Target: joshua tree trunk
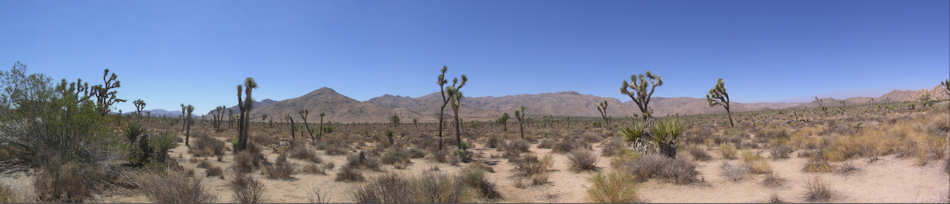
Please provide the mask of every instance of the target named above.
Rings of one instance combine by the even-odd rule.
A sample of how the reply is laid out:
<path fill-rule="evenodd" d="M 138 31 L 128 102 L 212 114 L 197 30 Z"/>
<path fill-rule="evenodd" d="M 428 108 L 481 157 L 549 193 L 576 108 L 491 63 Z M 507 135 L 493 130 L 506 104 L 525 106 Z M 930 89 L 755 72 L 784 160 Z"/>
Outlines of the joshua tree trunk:
<path fill-rule="evenodd" d="M 731 112 L 729 109 L 730 108 L 726 108 L 727 113 L 731 128 L 732 127 L 734 127 L 734 124 Z"/>
<path fill-rule="evenodd" d="M 438 149 L 441 150 L 443 149 L 443 137 L 444 115 L 444 111 L 446 107 L 446 103 L 445 103 L 441 106 L 439 116 L 439 128 L 438 134 L 439 140 L 438 145 Z"/>
<path fill-rule="evenodd" d="M 324 114 L 321 114 L 320 117 L 320 128 L 318 132 L 319 134 L 318 140 L 322 140 L 323 136 L 324 128 Z"/>
<path fill-rule="evenodd" d="M 291 132 L 290 131 L 293 140 L 295 140 L 296 130 L 295 122 L 291 116 L 288 116 L 288 118 L 290 122 Z"/>
<path fill-rule="evenodd" d="M 523 122 L 519 122 L 520 135 L 523 140 L 524 138 L 524 124 Z"/>
<path fill-rule="evenodd" d="M 459 111 L 455 111 L 455 116 L 454 114 L 455 120 L 456 137 L 457 141 L 458 149 L 461 150 L 463 149 L 462 142 L 460 135 L 460 124 Z"/>

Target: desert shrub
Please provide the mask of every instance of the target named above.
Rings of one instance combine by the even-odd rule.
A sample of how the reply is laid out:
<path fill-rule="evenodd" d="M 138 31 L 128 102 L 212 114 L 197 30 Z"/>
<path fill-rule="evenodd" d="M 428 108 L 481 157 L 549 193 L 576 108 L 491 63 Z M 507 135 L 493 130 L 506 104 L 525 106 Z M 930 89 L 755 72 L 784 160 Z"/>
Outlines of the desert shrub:
<path fill-rule="evenodd" d="M 361 152 L 356 155 L 352 155 L 347 158 L 347 164 L 344 165 L 350 168 L 363 169 L 379 170 L 379 163 L 377 160 L 367 157 L 364 152 Z"/>
<path fill-rule="evenodd" d="M 610 137 L 602 144 L 602 148 L 601 155 L 604 156 L 608 157 L 612 156 L 620 151 L 620 149 L 623 149 L 622 139 L 619 137 Z"/>
<path fill-rule="evenodd" d="M 533 175 L 546 173 L 549 168 L 553 165 L 552 160 L 550 155 L 546 155 L 543 159 L 539 159 L 534 155 L 526 155 L 519 158 L 514 161 L 516 174 L 523 177 L 530 177 Z"/>
<path fill-rule="evenodd" d="M 266 136 L 260 135 L 262 136 L 254 135 L 250 135 L 249 138 L 250 142 L 267 147 L 269 147 L 279 143 L 279 139 L 278 141 L 275 137 Z"/>
<path fill-rule="evenodd" d="M 719 146 L 720 153 L 723 159 L 730 159 L 728 160 L 736 159 L 736 157 L 738 153 L 734 145 L 724 143 Z"/>
<path fill-rule="evenodd" d="M 809 158 L 802 170 L 802 171 L 807 172 L 830 172 L 833 170 L 830 164 L 827 159 L 823 156 L 821 151 L 819 151 L 819 152 L 809 157 Z"/>
<path fill-rule="evenodd" d="M 721 166 L 720 167 L 721 171 L 721 175 L 724 179 L 735 182 L 741 181 L 745 176 L 749 170 L 746 166 L 737 165 L 733 165 L 728 162 L 723 162 Z"/>
<path fill-rule="evenodd" d="M 150 137 L 148 138 L 152 140 L 149 143 L 154 151 L 154 157 L 157 161 L 161 163 L 165 162 L 166 158 L 168 158 L 168 153 L 173 147 L 177 146 L 179 138 L 170 132 L 165 132 L 157 136 Z"/>
<path fill-rule="evenodd" d="M 789 158 L 789 154 L 793 151 L 788 145 L 782 144 L 775 144 L 777 145 L 773 145 L 770 149 L 771 158 L 774 160 L 781 159 L 785 159 Z"/>
<path fill-rule="evenodd" d="M 765 159 L 765 158 L 751 151 L 746 151 L 742 153 L 742 159 L 745 166 L 749 169 L 751 173 L 758 174 L 762 174 L 771 173 L 772 171 L 771 165 Z"/>
<path fill-rule="evenodd" d="M 576 144 L 573 140 L 569 139 L 561 139 L 557 143 L 556 142 L 552 148 L 552 151 L 558 153 L 568 153 L 572 151 L 572 150 L 576 148 L 575 146 Z"/>
<path fill-rule="evenodd" d="M 292 145 L 294 146 L 290 149 L 290 157 L 296 159 L 313 162 L 314 163 L 320 163 L 323 161 L 317 155 L 315 151 L 306 147 L 306 145 L 300 144 L 296 145 Z"/>
<path fill-rule="evenodd" d="M 537 148 L 544 149 L 550 149 L 554 147 L 555 145 L 555 140 L 549 139 L 541 139 L 537 147 Z"/>
<path fill-rule="evenodd" d="M 322 167 L 318 165 L 314 164 L 310 164 L 303 167 L 302 166 L 301 172 L 308 174 L 313 174 L 326 175 L 326 170 Z"/>
<path fill-rule="evenodd" d="M 416 159 L 422 158 L 426 156 L 426 153 L 423 151 L 419 149 L 413 148 L 409 148 L 406 153 L 409 155 L 409 158 Z"/>
<path fill-rule="evenodd" d="M 707 161 L 712 159 L 712 158 L 707 152 L 696 146 L 691 146 L 693 147 L 688 148 L 688 151 L 693 158 L 697 161 Z"/>
<path fill-rule="evenodd" d="M 600 203 L 629 203 L 638 201 L 636 194 L 636 185 L 634 179 L 631 175 L 623 173 L 611 172 L 605 175 L 598 173 L 591 177 L 591 186 L 588 188 L 587 193 L 589 201 Z"/>
<path fill-rule="evenodd" d="M 235 155 L 233 167 L 236 172 L 249 173 L 261 166 L 261 155 L 255 154 L 250 151 L 242 151 Z"/>
<path fill-rule="evenodd" d="M 464 184 L 457 179 L 441 174 L 428 172 L 411 180 L 410 183 L 414 191 L 415 198 L 414 202 L 421 203 L 457 203 L 469 201 L 469 191 Z"/>
<path fill-rule="evenodd" d="M 834 172 L 838 174 L 845 175 L 849 175 L 857 172 L 859 169 L 850 162 L 843 162 L 839 167 L 834 169 Z"/>
<path fill-rule="evenodd" d="M 325 153 L 328 155 L 342 155 L 346 154 L 348 150 L 344 146 L 340 145 L 327 145 L 325 149 Z"/>
<path fill-rule="evenodd" d="M 625 171 L 637 176 L 639 179 L 660 178 L 666 179 L 678 184 L 686 184 L 699 181 L 697 177 L 699 173 L 695 170 L 695 165 L 686 160 L 680 159 L 674 159 L 664 156 L 656 154 L 648 154 L 640 157 L 636 161 L 625 163 L 622 167 Z"/>
<path fill-rule="evenodd" d="M 631 164 L 637 160 L 640 156 L 641 155 L 637 152 L 630 149 L 623 148 L 618 151 L 611 159 L 611 167 L 615 169 L 620 169 L 626 164 Z"/>
<path fill-rule="evenodd" d="M 826 182 L 819 178 L 816 177 L 806 182 L 806 192 L 804 196 L 806 201 L 813 202 L 822 202 L 829 201 L 833 197 L 833 193 L 829 186 Z"/>
<path fill-rule="evenodd" d="M 164 175 L 148 174 L 141 175 L 137 178 L 139 186 L 149 200 L 158 203 L 210 203 L 216 201 L 216 196 L 205 187 L 201 179 L 183 175 L 174 171 L 167 171 Z"/>
<path fill-rule="evenodd" d="M 277 159 L 273 165 L 266 166 L 264 169 L 264 174 L 270 179 L 275 179 L 288 180 L 293 179 L 292 174 L 293 174 L 294 166 L 287 159 L 287 155 L 288 154 L 284 153 L 279 155 Z"/>
<path fill-rule="evenodd" d="M 426 173 L 419 177 L 410 179 L 406 179 L 394 174 L 385 175 L 378 177 L 371 182 L 358 188 L 352 194 L 355 200 L 360 203 L 454 203 L 465 202 L 467 199 L 467 193 L 466 186 L 454 178 L 438 174 Z"/>
<path fill-rule="evenodd" d="M 773 187 L 771 188 L 783 186 L 786 180 L 780 177 L 779 177 L 774 173 L 769 173 L 771 174 L 767 174 L 765 178 L 763 179 L 762 184 L 763 185 L 767 187 Z"/>
<path fill-rule="evenodd" d="M 376 178 L 371 182 L 358 188 L 353 194 L 354 199 L 359 203 L 411 203 L 414 201 L 413 197 L 413 189 L 409 188 L 409 181 L 395 174 L 387 174 Z"/>
<path fill-rule="evenodd" d="M 335 181 L 340 182 L 359 182 L 364 180 L 364 179 L 363 175 L 352 167 L 348 166 L 343 166 L 340 170 L 336 175 Z"/>
<path fill-rule="evenodd" d="M 462 183 L 466 185 L 470 188 L 478 191 L 479 195 L 483 198 L 489 200 L 497 200 L 502 198 L 501 194 L 496 190 L 495 184 L 487 180 L 484 176 L 484 172 L 483 168 L 476 166 L 470 166 L 465 168 L 459 173 L 458 178 Z"/>
<path fill-rule="evenodd" d="M 265 191 L 264 184 L 258 181 L 252 177 L 246 174 L 238 173 L 231 182 L 231 188 L 234 194 L 234 201 L 240 203 L 261 203 L 263 199 L 263 195 Z"/>
<path fill-rule="evenodd" d="M 211 167 L 207 169 L 206 173 L 206 177 L 214 177 L 216 176 L 224 178 L 223 177 L 223 172 L 222 168 L 218 167 Z"/>
<path fill-rule="evenodd" d="M 206 136 L 197 135 L 195 138 L 194 143 L 192 143 L 193 147 L 189 151 L 193 154 L 200 157 L 209 156 L 214 155 L 220 158 L 224 155 L 225 151 L 225 143 L 219 140 Z"/>
<path fill-rule="evenodd" d="M 39 173 L 34 178 L 34 191 L 38 201 L 49 202 L 81 202 L 91 198 L 94 193 L 98 192 L 97 183 L 108 175 L 100 168 L 92 164 L 87 164 L 71 161 L 64 164 L 59 164 L 52 162 L 43 166 Z"/>
<path fill-rule="evenodd" d="M 520 153 L 530 152 L 530 144 L 526 141 L 522 139 L 516 139 L 510 141 L 504 146 L 503 151 L 509 152 Z"/>
<path fill-rule="evenodd" d="M 486 145 L 490 148 L 497 148 L 503 142 L 498 138 L 499 137 L 494 135 L 487 138 Z"/>
<path fill-rule="evenodd" d="M 207 169 L 211 167 L 212 166 L 208 161 L 204 160 L 203 160 L 201 161 L 200 161 L 196 167 L 199 168 Z"/>
<path fill-rule="evenodd" d="M 330 198 L 327 194 L 320 190 L 319 189 L 318 187 L 314 186 L 315 187 L 311 187 L 310 193 L 310 197 L 308 199 L 310 203 L 315 204 L 323 204 L 330 203 Z"/>
<path fill-rule="evenodd" d="M 402 150 L 398 148 L 390 148 L 389 150 L 383 153 L 380 159 L 380 161 L 384 164 L 388 164 L 390 165 L 398 163 L 402 164 L 406 164 L 410 163 L 409 153 L 406 151 Z"/>
<path fill-rule="evenodd" d="M 596 155 L 590 151 L 580 149 L 582 150 L 575 150 L 571 152 L 568 156 L 568 158 L 571 162 L 571 168 L 576 171 L 597 170 L 597 166 L 595 164 L 598 159 Z"/>

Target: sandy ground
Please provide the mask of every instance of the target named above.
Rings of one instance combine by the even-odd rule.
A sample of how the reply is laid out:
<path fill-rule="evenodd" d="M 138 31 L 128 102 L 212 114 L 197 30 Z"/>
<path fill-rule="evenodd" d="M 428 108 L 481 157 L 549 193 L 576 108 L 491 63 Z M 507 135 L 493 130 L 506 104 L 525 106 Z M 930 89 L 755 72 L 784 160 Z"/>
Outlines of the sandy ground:
<path fill-rule="evenodd" d="M 637 195 L 644 202 L 766 202 L 773 193 L 786 202 L 804 202 L 805 182 L 816 176 L 828 182 L 836 195 L 831 202 L 943 202 L 947 196 L 947 175 L 940 170 L 944 162 L 931 162 L 924 166 L 918 166 L 913 158 L 897 158 L 888 155 L 873 163 L 867 163 L 864 159 L 849 161 L 859 169 L 856 173 L 845 175 L 830 173 L 807 173 L 800 171 L 807 159 L 795 158 L 773 161 L 769 161 L 778 176 L 787 180 L 782 187 L 769 188 L 760 184 L 765 175 L 749 175 L 739 183 L 723 179 L 720 175 L 720 166 L 724 160 L 697 162 L 703 184 L 678 185 L 655 179 L 638 185 Z M 495 182 L 504 199 L 496 202 L 587 202 L 586 190 L 589 186 L 589 178 L 595 172 L 574 172 L 570 170 L 570 162 L 565 155 L 552 153 L 555 162 L 549 177 L 550 184 L 517 188 L 512 177 L 514 165 L 501 158 L 502 153 L 490 148 L 475 148 L 476 158 L 498 161 L 497 165 L 491 166 L 495 172 L 486 174 L 488 180 Z M 313 191 L 319 191 L 328 196 L 331 202 L 354 202 L 349 192 L 365 182 L 346 183 L 334 181 L 335 175 L 346 160 L 345 156 L 328 156 L 321 151 L 317 151 L 325 163 L 332 162 L 337 166 L 325 175 L 294 174 L 295 179 L 288 181 L 267 179 L 258 173 L 252 174 L 265 184 L 265 202 L 309 202 Z M 406 176 L 416 176 L 437 167 L 439 172 L 452 175 L 463 167 L 432 162 L 425 159 L 413 159 L 412 164 L 405 169 L 395 169 L 385 164 L 380 171 L 362 170 L 363 175 L 368 179 L 388 173 L 394 173 Z M 10 186 L 22 193 L 29 193 L 32 189 L 32 177 L 24 172 L 0 175 L 0 183 Z M 206 185 L 210 190 L 217 193 L 218 202 L 234 202 L 228 181 L 215 177 L 205 179 Z M 196 175 L 205 175 L 204 169 L 196 168 L 197 163 L 189 162 L 191 156 L 182 144 L 171 151 L 170 155 L 178 159 L 186 169 L 193 169 Z M 150 202 L 145 196 L 137 193 L 123 193 L 103 196 L 96 202 Z M 234 174 L 230 167 L 233 157 L 228 154 L 221 163 L 211 157 L 199 158 L 224 169 L 227 179 Z M 600 158 L 596 165 L 603 171 L 609 171 L 609 158 Z M 541 156 L 551 153 L 549 149 L 539 149 L 532 145 L 531 151 Z M 274 161 L 277 156 L 268 149 L 269 160 Z M 310 162 L 289 159 L 299 166 Z M 599 148 L 596 144 L 593 151 L 599 154 Z M 738 163 L 741 161 L 733 160 L 728 162 Z"/>

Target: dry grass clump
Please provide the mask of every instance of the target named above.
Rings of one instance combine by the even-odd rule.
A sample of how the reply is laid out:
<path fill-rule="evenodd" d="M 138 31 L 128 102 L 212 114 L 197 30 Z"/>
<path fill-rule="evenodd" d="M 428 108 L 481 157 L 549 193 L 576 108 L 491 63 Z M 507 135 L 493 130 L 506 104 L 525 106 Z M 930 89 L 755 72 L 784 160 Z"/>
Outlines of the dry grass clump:
<path fill-rule="evenodd" d="M 501 195 L 496 189 L 495 184 L 487 180 L 484 176 L 484 172 L 483 168 L 476 166 L 470 166 L 465 168 L 459 173 L 458 178 L 462 183 L 466 185 L 470 188 L 478 191 L 479 195 L 483 198 L 492 201 L 502 199 Z"/>
<path fill-rule="evenodd" d="M 825 202 L 831 200 L 833 196 L 833 193 L 829 186 L 826 182 L 819 178 L 815 177 L 806 183 L 806 192 L 804 196 L 805 200 L 811 202 Z"/>
<path fill-rule="evenodd" d="M 624 163 L 620 168 L 627 172 L 637 176 L 637 178 L 644 180 L 651 178 L 660 178 L 668 180 L 678 184 L 687 184 L 700 181 L 697 177 L 699 173 L 694 164 L 686 160 L 680 159 L 674 159 L 657 154 L 646 154 L 631 162 Z"/>
<path fill-rule="evenodd" d="M 193 148 L 189 149 L 189 152 L 195 155 L 195 156 L 202 157 L 214 155 L 218 157 L 220 162 L 220 158 L 224 155 L 226 146 L 224 142 L 202 134 L 198 134 L 192 138 L 194 138 Z"/>
<path fill-rule="evenodd" d="M 427 173 L 422 176 L 410 179 L 406 179 L 394 174 L 383 175 L 378 177 L 371 182 L 358 188 L 352 195 L 357 202 L 362 203 L 455 203 L 466 202 L 469 200 L 468 191 L 465 185 L 454 178 L 439 174 Z"/>
<path fill-rule="evenodd" d="M 52 162 L 41 167 L 41 172 L 34 177 L 34 191 L 38 201 L 49 202 L 81 202 L 91 198 L 93 194 L 99 191 L 98 183 L 107 177 L 106 172 L 97 166 L 70 161 L 64 164 L 59 164 Z"/>
<path fill-rule="evenodd" d="M 820 151 L 810 156 L 809 159 L 801 171 L 808 172 L 818 172 L 823 173 L 832 172 L 833 169 L 827 159 L 823 155 L 822 151 Z"/>
<path fill-rule="evenodd" d="M 515 175 L 520 177 L 520 179 L 530 179 L 532 185 L 540 185 L 548 183 L 548 177 L 547 172 L 553 165 L 553 157 L 550 155 L 546 155 L 540 159 L 533 155 L 526 155 L 517 159 L 513 160 L 516 166 L 515 171 L 516 171 Z"/>
<path fill-rule="evenodd" d="M 781 143 L 774 145 L 770 148 L 770 154 L 772 159 L 775 160 L 781 159 L 785 159 L 789 158 L 790 153 L 793 151 L 792 148 L 785 144 Z"/>
<path fill-rule="evenodd" d="M 326 169 L 316 164 L 309 164 L 302 167 L 301 172 L 302 172 L 306 174 L 313 174 L 326 175 Z"/>
<path fill-rule="evenodd" d="M 598 173 L 591 177 L 591 186 L 588 188 L 587 193 L 589 201 L 600 203 L 628 203 L 637 201 L 635 179 L 629 174 L 615 172 L 611 172 L 605 175 Z"/>
<path fill-rule="evenodd" d="M 196 167 L 199 168 L 207 169 L 211 167 L 211 165 L 208 161 L 204 160 L 203 160 L 199 162 Z"/>
<path fill-rule="evenodd" d="M 211 167 L 206 170 L 206 177 L 216 177 L 214 176 L 221 177 L 223 180 L 223 172 L 222 168 L 218 167 Z"/>
<path fill-rule="evenodd" d="M 542 149 L 550 149 L 554 147 L 555 145 L 555 140 L 551 139 L 541 139 L 538 144 L 537 147 L 537 148 Z"/>
<path fill-rule="evenodd" d="M 765 178 L 763 179 L 762 184 L 763 185 L 767 187 L 771 187 L 773 188 L 783 186 L 786 180 L 780 177 L 779 177 L 774 173 L 769 173 L 771 174 L 767 174 Z"/>
<path fill-rule="evenodd" d="M 183 175 L 174 171 L 167 171 L 164 175 L 148 174 L 141 175 L 137 178 L 137 182 L 144 194 L 152 201 L 158 203 L 208 203 L 215 202 L 216 196 L 203 185 L 201 179 Z"/>
<path fill-rule="evenodd" d="M 720 144 L 719 148 L 721 157 L 724 159 L 733 160 L 731 159 L 736 159 L 738 153 L 734 145 L 730 144 L 727 144 L 723 143 L 725 144 Z"/>
<path fill-rule="evenodd" d="M 255 153 L 251 151 L 241 151 L 236 154 L 234 158 L 234 163 L 232 167 L 236 172 L 245 173 L 249 173 L 260 167 L 262 163 L 263 156 L 258 153 Z"/>
<path fill-rule="evenodd" d="M 577 144 L 573 140 L 566 138 L 564 138 L 555 143 L 553 147 L 552 146 L 552 151 L 556 153 L 568 153 L 575 149 Z"/>
<path fill-rule="evenodd" d="M 602 148 L 601 155 L 607 157 L 613 156 L 614 155 L 624 148 L 622 140 L 622 138 L 618 137 L 610 137 L 603 143 L 602 144 Z"/>
<path fill-rule="evenodd" d="M 742 159 L 745 166 L 749 169 L 751 173 L 758 174 L 765 174 L 773 172 L 771 166 L 765 158 L 756 153 L 750 151 L 746 151 L 742 153 Z"/>
<path fill-rule="evenodd" d="M 410 156 L 408 151 L 403 150 L 399 148 L 392 147 L 381 155 L 380 160 L 383 164 L 393 165 L 396 164 L 402 165 L 406 165 L 410 163 Z"/>
<path fill-rule="evenodd" d="M 353 167 L 349 166 L 343 166 L 337 174 L 335 180 L 335 181 L 340 182 L 360 182 L 365 180 L 365 179 L 362 174 Z"/>
<path fill-rule="evenodd" d="M 287 154 L 282 152 L 278 157 L 274 165 L 270 165 L 265 167 L 263 173 L 270 179 L 274 179 L 289 180 L 293 179 L 294 167 L 287 159 Z"/>
<path fill-rule="evenodd" d="M 322 159 L 318 157 L 315 151 L 309 148 L 307 148 L 307 146 L 303 144 L 294 144 L 296 145 L 292 145 L 292 147 L 289 152 L 291 158 L 307 161 L 309 161 L 315 163 L 321 163 Z"/>
<path fill-rule="evenodd" d="M 859 169 L 850 162 L 844 162 L 838 167 L 834 169 L 834 171 L 836 174 L 845 175 L 850 175 L 855 173 L 859 171 Z"/>
<path fill-rule="evenodd" d="M 720 165 L 721 172 L 721 176 L 729 181 L 738 182 L 742 180 L 748 172 L 748 167 L 740 165 L 733 165 L 728 162 L 723 162 L 721 166 Z"/>
<path fill-rule="evenodd" d="M 263 199 L 264 190 L 264 184 L 258 181 L 252 177 L 246 174 L 238 173 L 231 182 L 231 187 L 234 194 L 234 200 L 239 203 L 261 203 Z"/>
<path fill-rule="evenodd" d="M 596 162 L 598 161 L 598 157 L 592 152 L 588 150 L 578 149 L 580 150 L 575 150 L 571 152 L 568 156 L 568 158 L 571 162 L 571 168 L 577 172 L 582 171 L 593 171 L 597 170 Z"/>
<path fill-rule="evenodd" d="M 697 146 L 692 146 L 687 150 L 694 160 L 699 161 L 708 161 L 712 159 L 712 157 L 705 151 Z"/>

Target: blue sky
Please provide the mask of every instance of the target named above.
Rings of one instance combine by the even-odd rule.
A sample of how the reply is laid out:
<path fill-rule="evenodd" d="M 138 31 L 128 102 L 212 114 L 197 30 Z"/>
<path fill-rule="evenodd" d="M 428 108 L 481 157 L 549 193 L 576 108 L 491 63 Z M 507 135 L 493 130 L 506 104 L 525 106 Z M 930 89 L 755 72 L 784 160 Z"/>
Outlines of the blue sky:
<path fill-rule="evenodd" d="M 325 86 L 361 101 L 388 93 L 415 97 L 438 91 L 434 81 L 442 64 L 449 66 L 448 76 L 469 75 L 470 83 L 464 90 L 467 96 L 493 96 L 573 90 L 578 92 L 630 100 L 618 92 L 622 80 L 648 69 L 663 76 L 666 82 L 654 95 L 702 97 L 718 77 L 723 77 L 733 100 L 741 102 L 781 101 L 826 96 L 878 95 L 890 90 L 931 88 L 948 75 L 948 26 L 948 0 L 738 1 L 561 1 L 557 0 L 404 1 L 36 1 L 0 0 L 0 63 L 8 66 L 20 59 L 33 72 L 47 73 L 55 78 L 98 80 L 104 67 L 117 72 L 122 83 L 119 97 L 145 100 L 151 108 L 177 109 L 180 103 L 194 104 L 201 114 L 217 105 L 236 104 L 235 86 L 248 76 L 256 78 L 260 86 L 255 92 L 255 98 L 287 99 Z M 129 111 L 133 105 L 126 103 L 118 107 Z"/>

